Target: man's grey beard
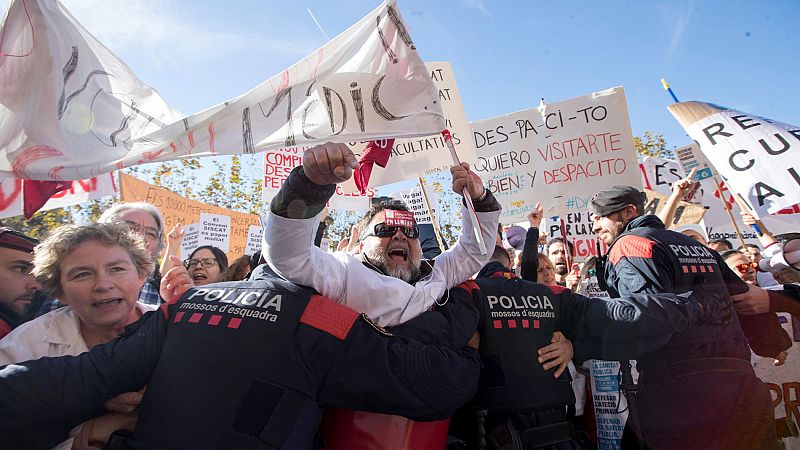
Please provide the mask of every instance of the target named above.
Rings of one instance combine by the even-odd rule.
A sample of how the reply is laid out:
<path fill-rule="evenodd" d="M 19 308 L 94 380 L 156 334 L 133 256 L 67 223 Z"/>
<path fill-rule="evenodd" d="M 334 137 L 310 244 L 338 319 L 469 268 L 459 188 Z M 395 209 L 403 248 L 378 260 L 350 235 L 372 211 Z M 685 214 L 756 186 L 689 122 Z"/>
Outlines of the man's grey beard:
<path fill-rule="evenodd" d="M 565 263 L 561 264 L 554 264 L 554 273 L 560 276 L 566 275 L 569 271 Z"/>
<path fill-rule="evenodd" d="M 370 263 L 389 276 L 400 279 L 408 283 L 418 278 L 421 272 L 421 253 L 413 256 L 409 250 L 408 264 L 404 266 L 400 266 L 390 267 L 388 263 L 387 256 L 384 249 L 378 247 L 377 251 L 364 252 Z"/>

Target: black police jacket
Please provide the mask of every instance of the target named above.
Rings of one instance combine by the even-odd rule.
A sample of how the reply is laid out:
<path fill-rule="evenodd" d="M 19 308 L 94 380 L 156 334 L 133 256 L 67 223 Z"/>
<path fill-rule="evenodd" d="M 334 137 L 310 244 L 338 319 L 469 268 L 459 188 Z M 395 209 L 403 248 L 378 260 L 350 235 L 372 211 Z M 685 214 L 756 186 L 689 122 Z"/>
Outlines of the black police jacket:
<path fill-rule="evenodd" d="M 545 371 L 537 360 L 538 349 L 549 344 L 553 333 L 559 330 L 573 342 L 575 359 L 579 364 L 586 359 L 593 358 L 612 360 L 633 358 L 656 349 L 671 339 L 672 335 L 690 326 L 699 310 L 691 300 L 673 295 L 633 295 L 614 300 L 586 298 L 560 286 L 551 286 L 523 280 L 497 262 L 490 262 L 479 273 L 475 283 L 466 283 L 451 291 L 451 299 L 470 295 L 482 314 L 479 325 L 481 358 L 484 364 L 478 391 L 473 403 L 492 412 L 517 412 L 541 409 L 575 403 L 569 375 L 566 371 L 557 380 L 553 375 L 554 369 Z"/>
<path fill-rule="evenodd" d="M 791 339 L 780 326 L 777 316 L 771 313 L 752 316 L 738 316 L 735 312 L 728 294 L 739 294 L 747 291 L 749 287 L 729 269 L 719 254 L 685 235 L 665 229 L 664 225 L 655 215 L 639 216 L 631 221 L 610 247 L 604 269 L 609 294 L 613 297 L 635 293 L 683 293 L 703 285 L 706 292 L 718 295 L 718 299 L 706 302 L 705 312 L 699 324 L 677 335 L 661 350 L 638 360 L 639 370 L 656 369 L 668 362 L 711 357 L 732 357 L 750 361 L 748 342 L 755 352 L 763 356 L 773 356 L 791 346 Z"/>
<path fill-rule="evenodd" d="M 393 335 L 356 312 L 301 287 L 265 274 L 266 264 L 249 281 L 221 283 L 191 289 L 176 302 L 148 314 L 117 339 L 74 357 L 46 358 L 0 368 L 0 427 L 13 439 L 14 427 L 57 421 L 91 411 L 118 394 L 148 387 L 139 409 L 139 420 L 127 446 L 137 449 L 237 449 L 310 448 L 319 423 L 321 404 L 407 416 L 421 421 L 446 418 L 475 393 L 480 364 L 477 352 L 469 347 L 451 351 L 451 342 L 461 347 L 470 339 L 478 320 L 475 312 L 454 301 L 439 312 L 424 313 L 419 319 L 445 326 L 456 323 L 467 326 L 421 338 L 439 341 L 447 346 L 428 345 L 408 337 Z"/>

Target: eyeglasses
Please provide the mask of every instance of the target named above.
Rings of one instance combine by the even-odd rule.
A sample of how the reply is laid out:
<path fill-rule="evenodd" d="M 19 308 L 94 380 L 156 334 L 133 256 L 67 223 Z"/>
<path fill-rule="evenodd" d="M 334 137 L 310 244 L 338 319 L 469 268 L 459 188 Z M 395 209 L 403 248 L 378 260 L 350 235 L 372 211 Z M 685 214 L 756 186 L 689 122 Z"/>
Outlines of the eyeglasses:
<path fill-rule="evenodd" d="M 161 233 L 158 229 L 150 227 L 143 227 L 139 224 L 135 222 L 123 221 L 128 228 L 141 234 L 147 239 L 154 241 L 160 239 Z"/>
<path fill-rule="evenodd" d="M 183 261 L 184 266 L 188 269 L 192 268 L 199 264 L 203 268 L 210 268 L 217 264 L 217 260 L 214 258 L 205 258 L 201 259 L 188 259 Z"/>
<path fill-rule="evenodd" d="M 751 267 L 754 271 L 758 268 L 758 264 L 754 262 L 749 262 L 751 263 L 744 263 L 734 266 L 739 272 L 743 274 L 746 273 Z"/>
<path fill-rule="evenodd" d="M 370 233 L 364 236 L 364 238 L 371 236 L 382 238 L 391 237 L 395 235 L 399 228 L 405 236 L 410 239 L 415 239 L 419 237 L 420 231 L 417 225 L 410 227 L 389 226 L 384 223 L 379 223 L 374 225 L 373 229 L 373 233 Z"/>

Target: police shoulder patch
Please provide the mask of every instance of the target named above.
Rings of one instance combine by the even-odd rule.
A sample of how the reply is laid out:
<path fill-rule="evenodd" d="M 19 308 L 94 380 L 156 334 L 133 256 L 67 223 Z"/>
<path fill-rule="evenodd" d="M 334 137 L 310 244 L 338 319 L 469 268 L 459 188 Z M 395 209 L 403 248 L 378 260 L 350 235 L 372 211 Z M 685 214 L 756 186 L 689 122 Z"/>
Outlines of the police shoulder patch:
<path fill-rule="evenodd" d="M 648 238 L 634 235 L 626 235 L 621 237 L 613 246 L 608 256 L 613 264 L 617 264 L 622 257 L 635 258 L 641 258 L 652 259 L 653 248 L 657 244 Z"/>
<path fill-rule="evenodd" d="M 369 318 L 365 313 L 361 313 L 360 315 L 363 321 L 365 321 L 368 325 L 374 329 L 380 334 L 389 337 L 394 335 L 385 329 L 385 328 L 379 325 Z"/>

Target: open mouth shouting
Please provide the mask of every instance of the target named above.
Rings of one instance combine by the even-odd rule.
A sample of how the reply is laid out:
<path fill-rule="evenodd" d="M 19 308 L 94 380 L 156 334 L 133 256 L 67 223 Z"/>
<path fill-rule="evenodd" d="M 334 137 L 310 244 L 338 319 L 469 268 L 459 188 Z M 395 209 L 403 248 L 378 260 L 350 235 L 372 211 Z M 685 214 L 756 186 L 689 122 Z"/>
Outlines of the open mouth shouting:
<path fill-rule="evenodd" d="M 192 279 L 196 284 L 198 281 L 202 282 L 207 280 L 208 278 L 204 273 L 196 272 L 192 275 Z"/>
<path fill-rule="evenodd" d="M 107 310 L 111 310 L 115 308 L 125 301 L 120 297 L 116 297 L 118 298 L 113 298 L 96 300 L 92 301 L 91 306 L 93 308 L 103 311 Z"/>
<path fill-rule="evenodd" d="M 408 262 L 409 253 L 408 249 L 397 247 L 398 248 L 387 249 L 388 260 L 392 262 Z"/>

